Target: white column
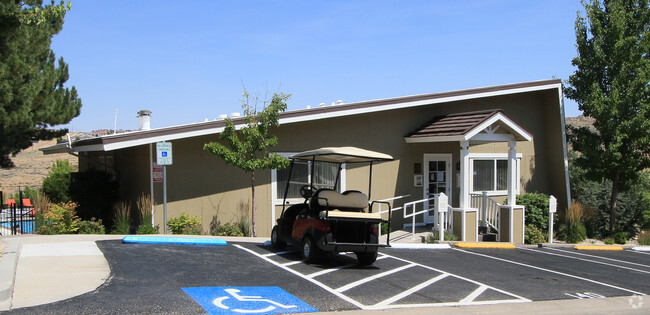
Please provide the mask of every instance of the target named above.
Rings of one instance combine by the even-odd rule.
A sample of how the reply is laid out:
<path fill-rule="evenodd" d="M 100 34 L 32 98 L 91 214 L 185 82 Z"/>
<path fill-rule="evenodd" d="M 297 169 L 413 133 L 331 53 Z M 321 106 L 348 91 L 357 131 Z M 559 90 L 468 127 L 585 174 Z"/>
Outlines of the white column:
<path fill-rule="evenodd" d="M 508 160 L 507 180 L 508 190 L 508 205 L 512 206 L 516 205 L 516 193 L 515 195 L 517 182 L 516 173 L 517 175 L 516 168 L 516 141 L 512 140 L 514 141 L 509 141 Z"/>
<path fill-rule="evenodd" d="M 459 208 L 464 209 L 469 207 L 469 193 L 470 189 L 469 184 L 469 141 L 461 141 L 460 160 L 460 181 Z"/>

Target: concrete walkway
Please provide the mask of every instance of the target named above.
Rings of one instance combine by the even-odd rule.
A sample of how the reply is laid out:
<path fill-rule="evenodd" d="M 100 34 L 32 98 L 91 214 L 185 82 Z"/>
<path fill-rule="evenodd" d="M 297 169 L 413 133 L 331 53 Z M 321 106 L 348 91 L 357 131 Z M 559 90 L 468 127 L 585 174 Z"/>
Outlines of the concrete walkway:
<path fill-rule="evenodd" d="M 0 311 L 44 304 L 66 299 L 95 290 L 110 278 L 110 266 L 94 242 L 100 240 L 121 239 L 124 235 L 62 235 L 50 236 L 26 235 L 15 237 L 0 237 L 0 241 L 6 244 L 0 260 Z M 373 311 L 388 314 L 428 314 L 434 312 L 448 314 L 488 314 L 523 313 L 564 314 L 568 313 L 583 314 L 615 314 L 650 313 L 650 301 L 630 301 L 631 297 L 617 297 L 615 298 L 580 300 L 559 300 L 538 302 L 477 306 L 400 309 Z M 428 231 L 421 232 L 412 240 L 410 232 L 401 231 L 391 234 L 392 244 L 410 245 L 422 244 L 420 236 L 426 235 Z M 263 243 L 268 242 L 268 238 L 248 238 L 220 237 L 229 242 L 246 242 Z M 369 311 L 349 311 L 342 313 L 361 314 Z M 639 306 L 633 309 L 629 306 L 634 302 Z"/>

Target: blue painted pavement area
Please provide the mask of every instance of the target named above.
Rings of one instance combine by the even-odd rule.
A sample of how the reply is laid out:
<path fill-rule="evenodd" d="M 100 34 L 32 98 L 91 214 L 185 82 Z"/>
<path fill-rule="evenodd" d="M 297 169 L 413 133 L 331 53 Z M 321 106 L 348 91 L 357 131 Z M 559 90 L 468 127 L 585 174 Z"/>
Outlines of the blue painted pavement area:
<path fill-rule="evenodd" d="M 276 314 L 310 312 L 318 312 L 318 310 L 282 289 L 278 287 L 272 286 L 270 287 L 195 287 L 183 288 L 183 290 L 205 309 L 208 314 L 240 314 L 244 313 L 265 314 Z"/>
<path fill-rule="evenodd" d="M 140 236 L 128 235 L 121 240 L 125 243 L 136 243 L 159 244 L 180 244 L 203 245 L 227 245 L 226 241 L 222 239 L 208 238 L 175 237 L 148 236 Z"/>

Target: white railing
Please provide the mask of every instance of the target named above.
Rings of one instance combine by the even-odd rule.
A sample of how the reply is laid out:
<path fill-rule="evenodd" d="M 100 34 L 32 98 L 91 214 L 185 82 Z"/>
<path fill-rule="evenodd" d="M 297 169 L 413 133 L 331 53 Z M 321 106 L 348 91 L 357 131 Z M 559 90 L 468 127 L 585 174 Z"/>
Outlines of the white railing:
<path fill-rule="evenodd" d="M 378 200 L 378 202 L 388 202 L 410 197 L 410 194 L 406 194 L 408 195 L 404 195 L 390 198 L 381 200 Z M 379 214 L 388 213 L 388 210 L 382 210 L 382 203 L 377 203 L 378 207 L 378 212 Z M 404 209 L 402 208 L 404 207 L 396 207 L 389 210 L 392 212 Z M 381 223 L 380 223 L 378 231 L 379 236 L 381 236 Z"/>
<path fill-rule="evenodd" d="M 434 211 L 434 223 L 437 227 L 440 234 L 440 239 L 444 240 L 444 229 L 450 226 L 449 220 L 449 216 L 446 215 L 449 208 L 447 196 L 443 193 L 440 193 L 431 198 L 428 198 L 405 203 L 403 207 L 404 211 L 404 219 L 412 217 L 412 239 L 415 239 L 416 216 L 430 211 Z M 418 205 L 421 205 L 421 210 L 418 211 Z M 432 204 L 434 208 L 430 208 Z M 411 209 L 409 214 L 409 208 Z"/>
<path fill-rule="evenodd" d="M 481 221 L 481 226 L 485 227 L 489 226 L 493 228 L 498 232 L 499 230 L 499 208 L 500 204 L 495 200 L 493 198 L 489 197 L 488 193 L 484 191 L 482 194 L 470 194 L 471 207 L 479 209 L 479 221 Z"/>

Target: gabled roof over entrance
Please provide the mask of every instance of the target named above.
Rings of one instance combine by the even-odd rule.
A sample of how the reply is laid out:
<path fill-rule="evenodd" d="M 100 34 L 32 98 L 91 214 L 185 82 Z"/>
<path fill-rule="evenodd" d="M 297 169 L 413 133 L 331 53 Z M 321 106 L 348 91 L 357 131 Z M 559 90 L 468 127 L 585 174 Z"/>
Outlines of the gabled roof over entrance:
<path fill-rule="evenodd" d="M 495 110 L 479 111 L 451 114 L 438 116 L 412 132 L 405 136 L 405 142 L 410 143 L 435 142 L 468 141 L 509 141 L 513 140 L 520 141 L 528 141 L 532 140 L 532 135 L 526 130 L 515 122 L 499 108 Z"/>

